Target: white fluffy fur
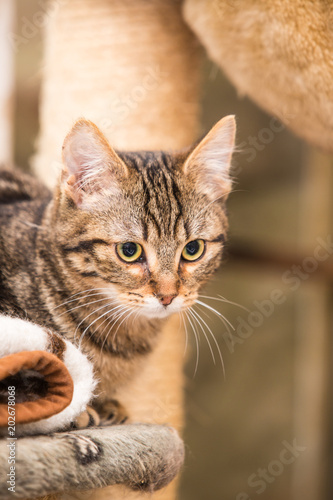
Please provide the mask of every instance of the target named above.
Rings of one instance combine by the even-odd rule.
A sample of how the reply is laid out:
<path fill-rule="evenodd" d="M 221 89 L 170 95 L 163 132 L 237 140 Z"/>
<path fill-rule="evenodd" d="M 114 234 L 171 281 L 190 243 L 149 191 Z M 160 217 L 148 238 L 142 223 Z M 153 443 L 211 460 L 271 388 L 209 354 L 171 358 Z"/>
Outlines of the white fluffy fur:
<path fill-rule="evenodd" d="M 0 316 L 0 357 L 2 357 L 22 351 L 45 350 L 48 344 L 48 335 L 43 329 L 36 325 L 29 322 L 7 316 Z"/>
<path fill-rule="evenodd" d="M 17 435 L 27 434 L 46 433 L 66 428 L 78 415 L 84 411 L 87 405 L 92 398 L 97 382 L 94 377 L 93 370 L 93 366 L 84 354 L 67 340 L 63 339 L 66 343 L 66 347 L 63 360 L 73 380 L 74 386 L 74 391 L 72 400 L 69 406 L 58 414 L 42 420 L 33 423 L 16 425 Z M 42 350 L 46 350 L 49 342 L 48 335 L 45 330 L 38 326 L 29 322 L 6 316 L 0 316 L 0 357 L 24 351 Z"/>

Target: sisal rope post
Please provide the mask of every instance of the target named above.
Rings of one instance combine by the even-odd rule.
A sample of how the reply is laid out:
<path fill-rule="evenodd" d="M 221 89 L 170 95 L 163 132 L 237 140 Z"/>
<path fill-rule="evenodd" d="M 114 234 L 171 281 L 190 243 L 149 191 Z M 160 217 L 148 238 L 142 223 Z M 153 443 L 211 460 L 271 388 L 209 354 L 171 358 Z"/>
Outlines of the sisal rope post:
<path fill-rule="evenodd" d="M 62 141 L 75 120 L 82 116 L 95 122 L 115 148 L 126 150 L 151 149 L 178 149 L 190 144 L 197 138 L 199 119 L 200 50 L 193 35 L 181 18 L 181 1 L 109 0 L 54 0 L 53 5 L 54 11 L 46 28 L 45 67 L 42 87 L 38 152 L 33 161 L 35 171 L 49 186 L 53 186 L 59 174 Z M 177 319 L 171 319 L 164 328 L 157 348 L 147 361 L 139 376 L 132 383 L 118 391 L 117 397 L 128 409 L 133 421 L 170 424 L 180 430 L 183 423 L 183 383 L 184 335 Z M 89 500 L 118 499 L 125 497 L 129 500 L 144 498 L 140 493 L 126 492 L 119 486 L 93 492 Z M 154 494 L 154 499 L 169 500 L 175 498 L 175 483 Z"/>
<path fill-rule="evenodd" d="M 13 101 L 14 79 L 14 57 L 13 48 L 10 42 L 9 34 L 13 31 L 15 8 L 15 4 L 14 0 L 0 0 L 0 54 L 1 68 L 0 91 L 0 163 L 9 166 L 13 165 Z"/>

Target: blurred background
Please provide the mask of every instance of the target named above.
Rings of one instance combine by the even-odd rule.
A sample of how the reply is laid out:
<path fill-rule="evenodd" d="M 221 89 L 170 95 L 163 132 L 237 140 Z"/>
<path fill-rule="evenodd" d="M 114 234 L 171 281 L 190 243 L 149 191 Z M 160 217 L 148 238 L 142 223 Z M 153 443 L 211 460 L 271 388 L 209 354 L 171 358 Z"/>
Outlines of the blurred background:
<path fill-rule="evenodd" d="M 223 357 L 225 376 L 216 346 L 208 331 L 215 360 L 215 365 L 208 344 L 201 333 L 199 363 L 195 374 L 196 348 L 190 326 L 191 345 L 188 352 L 186 397 L 187 423 L 185 434 L 187 458 L 181 481 L 180 499 L 239 500 L 257 499 L 290 500 L 305 498 L 308 487 L 317 492 L 316 500 L 331 499 L 333 494 L 331 480 L 332 454 L 332 423 L 331 350 L 333 281 L 332 234 L 333 192 L 332 159 L 309 146 L 293 135 L 275 118 L 264 113 L 248 100 L 237 95 L 234 89 L 212 62 L 206 60 L 203 69 L 202 132 L 206 131 L 224 115 L 235 114 L 238 126 L 237 138 L 238 150 L 234 158 L 234 190 L 229 199 L 230 234 L 224 262 L 218 274 L 202 294 L 213 298 L 203 300 L 229 320 L 235 330 L 227 329 L 221 318 L 211 311 L 198 307 L 197 311 L 215 335 Z M 29 160 L 33 154 L 38 130 L 38 108 L 42 54 L 42 34 L 40 30 L 16 51 L 15 72 L 15 163 L 29 171 Z M 17 0 L 17 24 L 28 18 L 38 9 L 39 0 Z M 219 301 L 219 296 L 236 304 Z"/>

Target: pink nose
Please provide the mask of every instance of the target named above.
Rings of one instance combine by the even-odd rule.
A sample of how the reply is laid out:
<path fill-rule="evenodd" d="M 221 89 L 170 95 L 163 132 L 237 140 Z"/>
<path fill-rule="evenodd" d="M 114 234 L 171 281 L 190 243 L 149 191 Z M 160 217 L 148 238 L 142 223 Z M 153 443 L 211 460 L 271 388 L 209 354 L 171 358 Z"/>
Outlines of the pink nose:
<path fill-rule="evenodd" d="M 177 295 L 170 295 L 168 296 L 160 296 L 158 297 L 162 305 L 166 306 L 170 305 L 173 300 L 176 296 Z"/>

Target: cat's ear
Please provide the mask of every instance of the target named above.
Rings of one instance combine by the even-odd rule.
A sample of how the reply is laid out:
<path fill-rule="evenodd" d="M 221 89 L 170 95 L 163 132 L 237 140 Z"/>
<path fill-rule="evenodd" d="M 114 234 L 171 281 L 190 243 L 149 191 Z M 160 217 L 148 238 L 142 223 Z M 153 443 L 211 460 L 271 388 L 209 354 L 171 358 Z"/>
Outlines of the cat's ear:
<path fill-rule="evenodd" d="M 211 199 L 218 199 L 223 196 L 227 196 L 231 189 L 232 182 L 229 173 L 232 153 L 234 148 L 236 127 L 234 115 L 223 117 L 200 142 L 189 155 L 184 164 L 183 171 L 195 185 L 197 191 L 208 196 Z"/>
<path fill-rule="evenodd" d="M 70 132 L 66 137 L 64 141 L 62 154 L 63 162 L 62 185 L 67 195 L 71 197 L 78 206 L 84 205 L 103 192 L 110 192 L 119 190 L 119 184 L 124 177 L 127 177 L 128 173 L 127 167 L 111 147 L 102 133 L 94 123 L 84 119 L 80 119 L 75 124 Z"/>

